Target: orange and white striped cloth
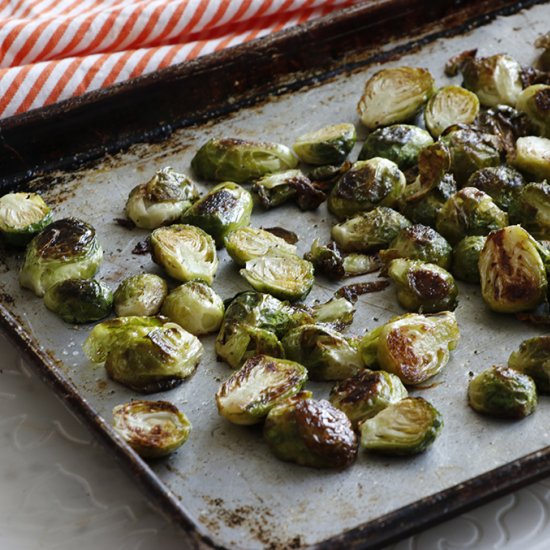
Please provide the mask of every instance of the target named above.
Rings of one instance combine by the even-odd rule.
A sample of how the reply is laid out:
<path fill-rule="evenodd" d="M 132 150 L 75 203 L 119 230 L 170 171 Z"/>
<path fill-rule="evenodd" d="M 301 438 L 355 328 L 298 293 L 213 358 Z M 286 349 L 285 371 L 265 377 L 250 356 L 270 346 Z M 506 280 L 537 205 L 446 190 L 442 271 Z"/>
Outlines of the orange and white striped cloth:
<path fill-rule="evenodd" d="M 6 117 L 135 77 L 158 69 L 266 35 L 326 14 L 335 9 L 354 3 L 352 0 L 0 0 L 0 117 Z"/>

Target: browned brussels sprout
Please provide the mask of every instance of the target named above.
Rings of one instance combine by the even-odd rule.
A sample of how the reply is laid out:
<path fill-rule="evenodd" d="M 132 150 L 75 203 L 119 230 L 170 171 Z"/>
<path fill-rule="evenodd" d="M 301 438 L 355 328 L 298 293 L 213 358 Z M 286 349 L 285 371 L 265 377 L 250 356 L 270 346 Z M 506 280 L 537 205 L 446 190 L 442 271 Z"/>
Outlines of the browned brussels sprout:
<path fill-rule="evenodd" d="M 480 284 L 479 263 L 479 258 L 487 237 L 481 236 L 468 236 L 461 240 L 453 249 L 453 260 L 451 272 L 459 280 L 470 283 L 476 284 Z"/>
<path fill-rule="evenodd" d="M 483 168 L 473 173 L 468 180 L 467 187 L 474 187 L 488 194 L 499 208 L 505 211 L 508 211 L 512 203 L 516 200 L 525 184 L 525 180 L 521 174 L 513 168 L 508 166 L 502 165 L 503 166 Z"/>
<path fill-rule="evenodd" d="M 516 148 L 514 153 L 509 158 L 510 162 L 518 169 L 538 179 L 550 179 L 550 139 L 533 136 L 519 138 L 516 142 Z"/>
<path fill-rule="evenodd" d="M 356 141 L 356 131 L 353 124 L 343 123 L 325 127 L 319 130 L 307 133 L 297 138 L 293 146 L 294 151 L 299 158 L 306 163 L 316 165 L 324 165 L 337 164 L 343 162 L 351 151 Z"/>
<path fill-rule="evenodd" d="M 538 133 L 546 138 L 550 138 L 550 85 L 544 84 L 535 84 L 524 89 L 518 98 L 517 105 L 517 109 L 527 114 L 532 124 L 538 129 Z"/>
<path fill-rule="evenodd" d="M 518 348 L 510 356 L 508 360 L 508 367 L 520 372 L 531 377 L 534 381 L 537 389 L 540 393 L 550 394 L 550 336 L 544 335 L 540 335 L 523 341 Z"/>
<path fill-rule="evenodd" d="M 167 295 L 167 285 L 164 279 L 156 275 L 148 273 L 143 273 L 129 277 L 122 282 L 114 293 L 114 307 L 116 315 L 120 317 L 131 316 L 142 316 L 155 315 L 159 312 L 163 302 Z"/>
<path fill-rule="evenodd" d="M 546 181 L 539 183 L 532 183 L 527 185 L 523 188 L 516 201 L 510 206 L 510 216 L 513 221 L 519 223 L 532 235 L 536 238 L 545 240 L 550 239 L 550 185 Z"/>

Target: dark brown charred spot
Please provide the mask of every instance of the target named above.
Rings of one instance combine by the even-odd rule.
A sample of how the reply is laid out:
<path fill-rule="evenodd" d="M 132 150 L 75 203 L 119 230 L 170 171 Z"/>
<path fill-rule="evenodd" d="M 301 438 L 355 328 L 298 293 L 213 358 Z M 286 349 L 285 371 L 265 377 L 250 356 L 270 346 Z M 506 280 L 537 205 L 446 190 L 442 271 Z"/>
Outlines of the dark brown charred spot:
<path fill-rule="evenodd" d="M 344 405 L 351 405 L 360 402 L 366 402 L 372 397 L 378 394 L 381 382 L 382 376 L 379 372 L 365 370 L 352 377 L 338 383 L 331 392 L 331 396 L 338 396 L 338 402 Z"/>
<path fill-rule="evenodd" d="M 382 279 L 369 282 L 359 283 L 343 286 L 333 295 L 336 297 L 342 297 L 353 303 L 355 303 L 360 295 L 369 293 L 382 291 L 390 285 L 389 281 Z"/>
<path fill-rule="evenodd" d="M 445 144 L 438 142 L 420 151 L 418 161 L 418 166 L 421 189 L 411 200 L 417 200 L 426 193 L 433 188 L 450 169 L 451 165 L 451 156 L 449 150 Z"/>
<path fill-rule="evenodd" d="M 550 88 L 542 89 L 536 93 L 534 98 L 536 107 L 541 112 L 545 114 L 550 112 Z"/>
<path fill-rule="evenodd" d="M 414 269 L 409 271 L 408 276 L 408 282 L 412 289 L 420 296 L 425 299 L 433 299 L 435 300 L 445 298 L 448 294 L 451 288 L 449 282 L 445 277 L 438 273 L 429 269 Z"/>
<path fill-rule="evenodd" d="M 406 329 L 398 327 L 390 331 L 387 337 L 387 347 L 396 363 L 400 365 L 400 373 L 405 383 L 413 383 L 422 379 L 422 369 L 429 358 L 415 354 L 413 345 L 414 341 L 408 334 Z"/>
<path fill-rule="evenodd" d="M 38 256 L 51 259 L 63 259 L 80 255 L 88 251 L 95 238 L 95 229 L 90 225 L 82 221 L 75 218 L 66 218 L 54 222 L 48 226 L 36 236 L 34 241 Z"/>
<path fill-rule="evenodd" d="M 438 234 L 435 230 L 430 227 L 420 224 L 416 224 L 406 228 L 400 233 L 400 237 L 411 242 L 416 245 L 423 246 L 428 245 L 438 238 Z"/>
<path fill-rule="evenodd" d="M 473 49 L 464 51 L 450 58 L 445 65 L 445 72 L 446 76 L 452 77 L 457 75 L 462 68 L 465 63 L 470 62 L 474 59 L 477 53 L 477 49 Z"/>
<path fill-rule="evenodd" d="M 368 165 L 361 168 L 351 169 L 341 178 L 336 188 L 337 196 L 345 199 L 374 200 L 376 191 L 376 172 L 372 166 Z"/>
<path fill-rule="evenodd" d="M 289 244 L 295 244 L 298 242 L 299 238 L 297 234 L 289 230 L 285 229 L 281 227 L 272 227 L 268 228 L 261 228 L 264 230 L 284 240 Z"/>
<path fill-rule="evenodd" d="M 226 189 L 221 189 L 207 195 L 200 201 L 196 205 L 196 213 L 199 215 L 221 215 L 225 217 L 235 211 L 239 201 L 232 192 Z"/>
<path fill-rule="evenodd" d="M 143 240 L 138 242 L 132 251 L 132 254 L 138 255 L 142 255 L 149 254 L 151 251 L 150 239 L 148 236 L 147 238 Z"/>

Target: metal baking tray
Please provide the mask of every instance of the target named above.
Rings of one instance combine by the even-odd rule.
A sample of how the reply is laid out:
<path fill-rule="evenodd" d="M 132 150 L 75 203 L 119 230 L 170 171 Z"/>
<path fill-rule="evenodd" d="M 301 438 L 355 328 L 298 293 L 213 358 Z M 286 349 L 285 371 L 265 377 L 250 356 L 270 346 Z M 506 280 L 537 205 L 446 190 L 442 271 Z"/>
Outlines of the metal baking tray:
<path fill-rule="evenodd" d="M 457 313 L 462 339 L 446 369 L 426 388 L 413 392 L 429 399 L 443 413 L 445 427 L 434 447 L 419 457 L 404 459 L 373 458 L 362 452 L 353 467 L 338 472 L 309 469 L 280 462 L 271 455 L 258 428 L 233 426 L 218 417 L 212 396 L 231 370 L 213 354 L 213 337 L 202 340 L 207 351 L 195 375 L 175 390 L 155 395 L 180 405 L 194 425 L 187 445 L 167 459 L 145 464 L 118 438 L 109 425 L 112 407 L 137 395 L 109 380 L 102 369 L 91 365 L 82 354 L 81 344 L 91 328 L 68 326 L 46 310 L 39 298 L 19 288 L 16 275 L 22 257 L 3 251 L 0 256 L 0 325 L 31 361 L 41 375 L 120 460 L 123 467 L 187 533 L 190 548 L 377 548 L 550 474 L 550 404 L 543 398 L 536 413 L 522 422 L 505 422 L 478 417 L 466 405 L 466 387 L 471 374 L 505 360 L 522 339 L 538 333 L 540 329 L 486 310 L 477 287 L 463 285 Z M 55 208 L 56 218 L 74 214 L 95 225 L 106 253 L 99 277 L 114 288 L 122 278 L 142 270 L 159 272 L 148 257 L 131 254 L 146 232 L 117 226 L 129 190 L 167 164 L 186 173 L 196 148 L 213 135 L 280 141 L 289 144 L 302 132 L 331 123 L 357 120 L 355 107 L 366 79 L 381 66 L 404 65 L 429 67 L 439 84 L 444 84 L 443 65 L 452 54 L 477 46 L 484 55 L 507 50 L 525 64 L 534 61 L 534 39 L 549 28 L 550 4 L 544 2 L 380 0 L 359 5 L 298 28 L 102 91 L 6 120 L 0 124 L 2 167 L 0 193 L 13 189 L 38 189 Z M 291 207 L 253 215 L 254 226 L 284 225 L 300 235 L 299 253 L 306 251 L 314 238 L 328 239 L 330 218 L 324 205 L 318 212 L 299 213 Z M 392 288 L 360 298 L 351 333 L 360 334 L 400 312 Z M 226 299 L 247 286 L 224 252 L 220 252 L 220 267 L 213 286 Z M 320 279 L 307 302 L 329 297 L 337 287 Z M 326 396 L 331 384 L 312 384 L 315 395 Z"/>

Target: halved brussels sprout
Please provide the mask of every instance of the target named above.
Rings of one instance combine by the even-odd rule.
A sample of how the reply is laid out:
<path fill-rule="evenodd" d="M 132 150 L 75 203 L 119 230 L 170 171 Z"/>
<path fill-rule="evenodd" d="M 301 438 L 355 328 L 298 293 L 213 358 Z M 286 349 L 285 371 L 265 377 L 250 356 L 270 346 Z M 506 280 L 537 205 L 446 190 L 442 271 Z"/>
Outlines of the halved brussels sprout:
<path fill-rule="evenodd" d="M 352 324 L 355 311 L 354 306 L 352 302 L 343 297 L 335 297 L 326 302 L 315 305 L 310 308 L 312 316 L 312 320 L 316 323 L 325 325 L 340 331 Z M 311 322 L 304 316 L 303 323 Z"/>
<path fill-rule="evenodd" d="M 176 224 L 159 228 L 153 231 L 150 238 L 151 252 L 153 261 L 162 266 L 171 277 L 184 282 L 196 279 L 204 281 L 211 285 L 218 266 L 218 260 L 214 241 L 210 235 L 201 229 L 191 225 Z"/>
<path fill-rule="evenodd" d="M 25 246 L 32 238 L 35 234 L 39 232 L 51 223 L 53 217 L 50 209 L 41 197 L 35 193 L 21 192 L 19 193 L 10 193 L 6 194 L 0 198 L 0 237 L 8 244 L 14 246 Z"/>
<path fill-rule="evenodd" d="M 455 349 L 460 335 L 458 326 L 453 312 L 443 312 L 428 316 L 417 314 L 408 314 L 398 317 L 366 334 L 363 338 L 361 344 L 361 352 L 363 361 L 368 367 L 377 365 L 383 370 L 397 375 L 405 385 L 417 385 L 434 376 L 440 372 L 448 362 L 451 350 Z"/>
<path fill-rule="evenodd" d="M 384 371 L 372 371 L 368 369 L 364 369 L 354 376 L 339 382 L 332 388 L 329 398 L 332 405 L 346 413 L 355 428 L 362 421 L 375 415 L 390 404 L 401 400 L 408 396 L 408 392 L 398 377 Z"/>
<path fill-rule="evenodd" d="M 467 187 L 474 187 L 486 193 L 491 196 L 497 206 L 503 210 L 508 211 L 513 202 L 516 200 L 525 184 L 523 176 L 516 170 L 503 164 L 502 166 L 483 168 L 473 173 L 468 180 Z"/>
<path fill-rule="evenodd" d="M 318 165 L 336 164 L 344 161 L 353 148 L 356 141 L 356 131 L 353 124 L 345 123 L 328 126 L 316 131 L 306 133 L 297 138 L 293 146 L 294 151 L 299 158 L 304 162 L 309 164 Z"/>
<path fill-rule="evenodd" d="M 392 161 L 397 164 L 402 171 L 413 166 L 417 163 L 419 154 L 422 149 L 433 144 L 433 139 L 427 131 L 416 126 L 403 124 L 397 124 L 381 128 L 379 128 L 370 133 L 365 140 L 359 155 L 358 160 L 367 160 L 374 157 L 381 157 Z"/>
<path fill-rule="evenodd" d="M 481 252 L 479 260 L 479 267 L 482 295 L 485 302 L 491 309 L 498 312 L 513 313 L 531 310 L 541 303 L 546 299 L 547 282 L 545 266 L 539 254 L 537 243 L 525 229 L 517 225 L 507 227 L 490 233 Z"/>
<path fill-rule="evenodd" d="M 225 381 L 216 393 L 216 402 L 219 414 L 234 424 L 249 425 L 261 422 L 273 407 L 290 397 L 298 393 L 307 380 L 307 369 L 296 362 L 262 355 L 257 355 L 247 360 L 242 367 Z"/>
<path fill-rule="evenodd" d="M 51 311 L 55 313 L 66 322 L 78 324 L 87 323 L 101 319 L 109 315 L 111 311 L 113 302 L 113 295 L 110 289 L 101 282 L 90 279 L 65 279 L 49 287 L 44 295 L 44 304 Z"/>
<path fill-rule="evenodd" d="M 306 324 L 293 329 L 286 334 L 282 340 L 286 357 L 303 365 L 308 369 L 310 380 L 342 380 L 355 374 L 364 368 L 359 349 L 359 338 L 346 338 L 336 331 L 320 325 Z"/>
<path fill-rule="evenodd" d="M 408 311 L 430 313 L 453 310 L 457 307 L 458 289 L 453 277 L 449 272 L 437 265 L 408 259 L 399 258 L 392 261 L 389 266 L 388 275 L 396 283 L 397 298 L 400 305 Z"/>
<path fill-rule="evenodd" d="M 532 183 L 525 186 L 522 190 L 517 199 L 512 205 L 510 209 L 510 216 L 512 220 L 520 224 L 532 235 L 538 239 L 550 239 L 550 185 L 546 181 L 539 183 Z"/>
<path fill-rule="evenodd" d="M 327 400 L 313 400 L 310 392 L 302 392 L 287 399 L 271 409 L 264 424 L 264 436 L 268 443 L 272 452 L 280 459 L 301 465 L 320 468 L 344 468 L 349 466 L 355 461 L 357 453 L 357 439 L 350 422 L 346 415 L 334 407 Z"/>
<path fill-rule="evenodd" d="M 427 401 L 420 397 L 409 397 L 395 403 L 390 404 L 374 417 L 366 420 L 360 426 L 361 435 L 360 442 L 362 448 L 370 451 L 393 455 L 409 455 L 421 453 L 431 445 L 439 434 L 443 425 L 442 415 Z"/>
<path fill-rule="evenodd" d="M 363 94 L 358 104 L 357 109 L 363 123 L 367 128 L 372 129 L 400 122 L 406 122 L 414 117 L 434 92 L 434 79 L 428 70 L 421 68 L 403 67 L 381 69 L 367 81 Z"/>
<path fill-rule="evenodd" d="M 534 380 L 537 390 L 541 393 L 550 394 L 550 336 L 542 335 L 525 340 L 520 344 L 519 348 L 512 352 L 508 360 L 508 367 L 520 372 L 530 377 Z"/>
<path fill-rule="evenodd" d="M 339 179 L 329 196 L 328 203 L 329 210 L 338 217 L 343 218 L 349 217 L 359 212 L 372 210 L 378 206 L 393 206 L 402 194 L 406 184 L 405 177 L 396 164 L 389 160 L 377 157 L 364 161 L 359 161 L 353 164 L 352 168 Z"/>
<path fill-rule="evenodd" d="M 114 294 L 114 308 L 116 315 L 120 317 L 133 316 L 146 316 L 155 315 L 159 312 L 163 302 L 167 295 L 168 290 L 166 282 L 162 278 L 157 275 L 146 273 L 142 273 L 126 278 L 118 287 Z"/>
<path fill-rule="evenodd" d="M 452 251 L 452 247 L 441 235 L 431 228 L 420 224 L 416 224 L 402 229 L 393 241 L 388 249 L 380 251 L 380 256 L 383 262 L 387 264 L 396 258 L 408 258 L 436 264 L 445 269 L 449 269 L 451 263 Z"/>
<path fill-rule="evenodd" d="M 196 336 L 205 335 L 216 331 L 220 328 L 224 315 L 224 305 L 223 301 L 214 290 L 204 283 L 199 281 L 190 281 L 170 291 L 162 306 L 162 314 L 166 316 L 192 334 Z"/>
<path fill-rule="evenodd" d="M 457 279 L 466 282 L 476 284 L 480 284 L 480 276 L 478 264 L 480 255 L 486 240 L 486 236 L 468 236 L 461 240 L 453 249 L 453 261 L 451 271 Z"/>
<path fill-rule="evenodd" d="M 126 216 L 138 227 L 146 229 L 153 229 L 176 222 L 180 217 L 199 197 L 199 191 L 191 181 L 183 174 L 177 173 L 169 166 L 156 172 L 149 182 L 134 187 L 130 193 L 125 208 Z"/>
<path fill-rule="evenodd" d="M 518 169 L 540 179 L 550 179 L 550 139 L 532 136 L 517 138 L 515 152 L 509 160 Z"/>
<path fill-rule="evenodd" d="M 257 142 L 232 138 L 212 139 L 202 145 L 191 161 L 192 168 L 199 177 L 209 180 L 222 182 L 229 181 L 240 183 L 246 183 L 268 174 L 296 167 L 298 160 L 289 148 L 283 145 L 270 142 Z"/>
<path fill-rule="evenodd" d="M 192 426 L 184 413 L 171 403 L 164 401 L 155 401 L 135 400 L 131 402 L 116 406 L 113 410 L 113 427 L 132 449 L 144 458 L 157 458 L 169 455 L 184 444 L 188 439 Z"/>
<path fill-rule="evenodd" d="M 517 109 L 526 113 L 530 120 L 537 128 L 542 136 L 550 138 L 550 85 L 544 84 L 535 84 L 524 89 L 517 99 Z"/>
<path fill-rule="evenodd" d="M 90 225 L 75 218 L 66 218 L 51 223 L 32 239 L 27 248 L 24 263 L 19 274 L 19 281 L 22 287 L 31 289 L 37 296 L 42 297 L 47 289 L 54 284 L 66 279 L 81 278 L 90 278 L 94 276 L 98 269 L 103 257 L 103 251 L 96 237 L 95 229 Z"/>
<path fill-rule="evenodd" d="M 489 195 L 473 187 L 465 187 L 448 199 L 437 215 L 436 226 L 437 231 L 451 243 L 456 244 L 466 236 L 473 235 L 486 235 L 494 230 L 502 228 L 508 225 L 508 215 L 497 206 Z"/>
<path fill-rule="evenodd" d="M 246 267 L 239 272 L 254 289 L 260 292 L 266 292 L 280 299 L 287 299 L 292 301 L 301 300 L 309 294 L 314 282 L 314 268 L 310 262 L 293 255 L 281 256 L 273 256 L 268 255 L 246 262 Z"/>
<path fill-rule="evenodd" d="M 229 233 L 225 239 L 225 248 L 235 263 L 240 267 L 244 267 L 247 261 L 252 260 L 267 255 L 274 256 L 279 255 L 283 256 L 291 254 L 296 256 L 296 246 L 288 243 L 283 239 L 265 230 L 251 227 L 242 227 Z"/>
<path fill-rule="evenodd" d="M 454 85 L 450 85 L 439 89 L 430 99 L 427 104 L 424 114 L 424 118 L 426 126 L 432 135 L 436 137 L 440 136 L 446 128 L 454 124 L 470 124 L 474 121 L 479 111 L 479 99 L 475 94 L 459 86 Z"/>
<path fill-rule="evenodd" d="M 531 377 L 511 368 L 500 366 L 493 366 L 479 374 L 470 381 L 468 389 L 468 403 L 477 412 L 492 416 L 516 419 L 521 419 L 533 413 L 537 404 L 537 396 L 535 383 Z"/>
<path fill-rule="evenodd" d="M 235 183 L 227 182 L 218 185 L 187 209 L 181 218 L 181 222 L 199 227 L 205 231 L 213 237 L 218 247 L 222 247 L 226 236 L 231 232 L 241 227 L 249 225 L 253 206 L 252 195 L 246 190 Z"/>

